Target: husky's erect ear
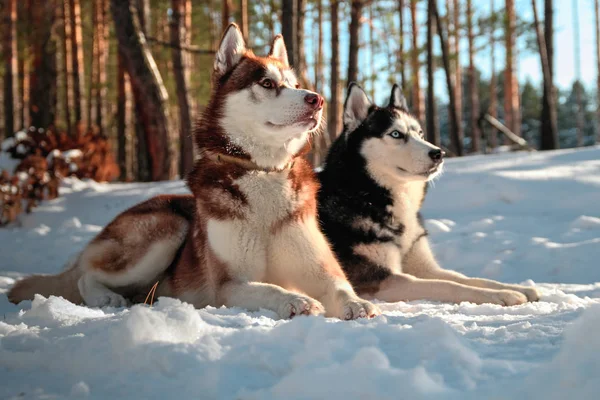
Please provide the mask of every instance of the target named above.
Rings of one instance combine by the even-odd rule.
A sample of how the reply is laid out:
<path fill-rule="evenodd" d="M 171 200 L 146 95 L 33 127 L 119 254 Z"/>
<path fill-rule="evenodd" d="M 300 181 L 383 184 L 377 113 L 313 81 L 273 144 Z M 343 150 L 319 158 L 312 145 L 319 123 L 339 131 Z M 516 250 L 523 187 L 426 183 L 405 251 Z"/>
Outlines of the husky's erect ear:
<path fill-rule="evenodd" d="M 246 47 L 242 33 L 239 28 L 235 23 L 231 23 L 227 28 L 223 36 L 217 52 L 214 63 L 214 72 L 217 78 L 219 78 L 225 74 L 238 63 L 246 51 Z"/>
<path fill-rule="evenodd" d="M 408 107 L 406 99 L 403 94 L 400 87 L 396 84 L 394 84 L 392 89 L 389 103 L 389 107 L 394 107 L 402 110 L 408 112 Z"/>
<path fill-rule="evenodd" d="M 360 86 L 353 82 L 348 86 L 347 96 L 344 104 L 343 123 L 347 131 L 350 132 L 360 125 L 366 118 L 368 116 L 369 110 L 372 105 L 365 92 Z"/>
<path fill-rule="evenodd" d="M 269 56 L 274 58 L 281 62 L 285 67 L 289 67 L 288 55 L 284 40 L 282 35 L 278 33 L 273 40 L 270 52 L 269 51 Z"/>

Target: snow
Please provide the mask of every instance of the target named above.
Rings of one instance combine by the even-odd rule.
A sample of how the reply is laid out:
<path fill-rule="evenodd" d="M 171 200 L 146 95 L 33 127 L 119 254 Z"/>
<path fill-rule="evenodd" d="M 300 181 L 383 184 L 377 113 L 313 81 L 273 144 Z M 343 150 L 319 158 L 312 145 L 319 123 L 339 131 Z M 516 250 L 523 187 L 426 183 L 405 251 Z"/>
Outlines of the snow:
<path fill-rule="evenodd" d="M 423 212 L 434 249 L 442 265 L 472 275 L 537 286 L 542 294 L 541 302 L 506 308 L 494 305 L 444 304 L 424 301 L 380 304 L 384 314 L 376 319 L 347 322 L 317 317 L 302 317 L 279 321 L 271 311 L 249 312 L 241 309 L 209 308 L 198 310 L 175 299 L 162 298 L 152 306 L 94 309 L 73 304 L 59 297 L 38 298 L 17 306 L 9 304 L 4 294 L 16 279 L 31 272 L 55 273 L 121 210 L 158 193 L 187 193 L 183 182 L 105 184 L 68 178 L 62 185 L 60 198 L 42 203 L 31 215 L 22 214 L 18 223 L 0 230 L 0 398 L 64 398 L 343 399 L 485 399 L 490 398 L 595 399 L 600 389 L 600 246 L 600 147 L 584 149 L 539 153 L 506 153 L 449 160 L 444 174 L 430 190 Z"/>

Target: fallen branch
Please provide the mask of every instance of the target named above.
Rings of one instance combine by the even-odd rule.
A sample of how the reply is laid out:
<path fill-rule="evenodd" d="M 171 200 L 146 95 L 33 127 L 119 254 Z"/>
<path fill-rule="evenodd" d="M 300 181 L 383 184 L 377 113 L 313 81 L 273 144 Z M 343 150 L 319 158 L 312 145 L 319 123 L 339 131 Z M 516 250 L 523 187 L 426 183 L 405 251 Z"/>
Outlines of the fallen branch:
<path fill-rule="evenodd" d="M 520 137 L 515 134 L 508 128 L 497 119 L 487 113 L 482 116 L 488 123 L 501 132 L 510 140 L 521 147 L 531 151 L 536 150 L 530 146 L 526 140 Z"/>

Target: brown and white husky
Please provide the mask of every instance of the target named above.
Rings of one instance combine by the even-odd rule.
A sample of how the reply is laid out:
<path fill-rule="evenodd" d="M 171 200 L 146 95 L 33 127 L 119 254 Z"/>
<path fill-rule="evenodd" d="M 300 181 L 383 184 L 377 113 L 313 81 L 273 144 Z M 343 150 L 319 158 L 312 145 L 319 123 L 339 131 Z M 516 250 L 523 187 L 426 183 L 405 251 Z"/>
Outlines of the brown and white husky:
<path fill-rule="evenodd" d="M 380 313 L 377 307 L 356 295 L 320 229 L 316 217 L 317 180 L 308 163 L 300 157 L 321 121 L 323 98 L 316 93 L 301 89 L 288 63 L 287 53 L 282 37 L 276 36 L 268 57 L 258 57 L 248 50 L 238 27 L 234 23 L 226 30 L 215 58 L 213 76 L 213 93 L 195 133 L 196 146 L 201 154 L 187 180 L 193 196 L 159 196 L 135 206 L 116 217 L 81 253 L 71 267 L 61 274 L 53 276 L 32 276 L 16 283 L 8 295 L 11 302 L 34 298 L 34 294 L 57 295 L 92 306 L 123 306 L 131 302 L 143 301 L 150 288 L 158 281 L 156 295 L 176 297 L 199 308 L 209 305 L 273 310 L 281 317 L 324 314 L 344 319 L 375 316 Z"/>

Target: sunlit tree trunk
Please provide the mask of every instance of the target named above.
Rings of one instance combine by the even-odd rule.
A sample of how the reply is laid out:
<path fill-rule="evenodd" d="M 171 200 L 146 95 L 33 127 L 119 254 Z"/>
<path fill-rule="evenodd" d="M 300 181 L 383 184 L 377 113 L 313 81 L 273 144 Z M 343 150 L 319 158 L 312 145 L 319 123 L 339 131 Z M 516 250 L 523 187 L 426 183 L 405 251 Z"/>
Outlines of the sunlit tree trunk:
<path fill-rule="evenodd" d="M 97 40 L 97 71 L 96 94 L 96 124 L 102 134 L 106 132 L 107 118 L 107 77 L 108 45 L 109 22 L 108 17 L 108 0 L 98 0 L 97 17 L 97 29 L 98 33 Z"/>
<path fill-rule="evenodd" d="M 17 4 L 16 0 L 6 0 L 4 3 L 4 9 L 0 10 L 4 12 L 4 40 L 3 44 L 4 60 L 4 117 L 5 121 L 4 132 L 0 132 L 0 140 L 7 136 L 12 136 L 17 126 L 14 116 L 19 107 L 18 101 L 19 97 L 18 80 L 19 80 L 18 69 L 18 61 L 17 32 L 16 28 L 17 18 Z"/>
<path fill-rule="evenodd" d="M 171 0 L 171 7 L 172 12 L 171 19 L 171 42 L 173 46 L 171 50 L 172 55 L 173 71 L 175 78 L 178 103 L 180 126 L 179 144 L 180 148 L 180 163 L 179 168 L 180 176 L 184 176 L 193 168 L 192 112 L 191 109 L 191 101 L 189 93 L 189 77 L 188 66 L 186 62 L 184 54 L 181 50 L 181 46 L 187 42 L 186 38 L 189 33 L 185 30 L 186 9 L 185 4 L 186 0 Z"/>
<path fill-rule="evenodd" d="M 427 137 L 430 142 L 436 145 L 440 146 L 440 133 L 437 118 L 437 114 L 435 98 L 435 87 L 433 53 L 433 42 L 434 26 L 433 3 L 435 0 L 428 0 L 427 5 L 427 76 L 428 80 L 427 97 L 427 108 L 426 112 L 427 130 Z"/>
<path fill-rule="evenodd" d="M 552 0 L 545 0 L 544 15 L 544 34 L 540 33 L 539 20 L 535 0 L 532 0 L 532 6 L 534 13 L 534 20 L 542 69 L 544 83 L 543 89 L 541 123 L 540 142 L 540 148 L 543 150 L 559 149 L 557 119 L 556 98 L 553 80 L 553 71 L 554 73 L 553 60 L 554 49 L 553 42 L 554 33 L 553 22 L 553 4 Z"/>
<path fill-rule="evenodd" d="M 348 82 L 354 82 L 358 81 L 358 56 L 360 44 L 360 29 L 361 21 L 360 21 L 364 4 L 364 0 L 351 0 L 351 18 L 349 30 L 349 46 L 348 67 L 347 78 Z"/>
<path fill-rule="evenodd" d="M 322 90 L 323 80 L 323 0 L 317 0 L 316 7 L 317 5 L 317 24 L 318 32 L 317 43 L 316 60 L 314 68 L 314 83 L 315 91 L 319 92 Z"/>
<path fill-rule="evenodd" d="M 248 43 L 248 32 L 249 28 L 248 11 L 248 0 L 240 0 L 240 28 L 241 30 L 246 43 Z M 190 0 L 189 4 L 191 5 L 191 0 Z"/>
<path fill-rule="evenodd" d="M 577 141 L 577 146 L 580 147 L 584 145 L 584 112 L 582 100 L 582 82 L 581 65 L 580 42 L 580 38 L 579 23 L 580 25 L 578 2 L 577 0 L 573 0 L 573 28 L 575 32 L 574 37 L 574 44 L 573 48 L 574 52 L 575 68 L 575 74 L 578 85 L 575 85 L 577 110 L 576 113 Z"/>
<path fill-rule="evenodd" d="M 331 54 L 330 77 L 330 87 L 331 97 L 328 112 L 328 125 L 329 133 L 332 143 L 337 136 L 340 130 L 340 96 L 339 73 L 340 62 L 339 61 L 339 0 L 331 0 Z"/>
<path fill-rule="evenodd" d="M 516 33 L 516 22 L 515 5 L 514 0 L 506 0 L 505 4 L 506 6 L 505 31 L 506 64 L 504 84 L 504 104 L 505 124 L 516 136 L 521 136 L 521 123 L 519 107 L 519 93 L 518 82 L 516 74 L 515 47 Z M 507 138 L 504 143 L 510 143 Z"/>
<path fill-rule="evenodd" d="M 596 131 L 596 143 L 600 143 L 600 0 L 594 0 L 595 21 L 596 43 L 596 54 L 597 72 L 596 70 L 597 75 L 596 114 L 597 118 Z"/>
<path fill-rule="evenodd" d="M 62 6 L 63 38 L 63 57 L 64 93 L 63 104 L 65 116 L 65 121 L 67 133 L 71 135 L 72 118 L 73 94 L 72 90 L 73 86 L 72 77 L 73 77 L 72 68 L 72 49 L 71 42 L 72 38 L 71 25 L 71 12 L 69 2 L 69 0 L 62 0 Z"/>
<path fill-rule="evenodd" d="M 462 68 L 460 60 L 461 20 L 460 22 L 461 4 L 460 0 L 453 0 L 453 17 L 452 15 L 453 23 L 453 31 L 448 33 L 454 37 L 452 41 L 453 47 L 450 51 L 454 60 L 454 65 L 453 69 L 454 75 L 455 100 L 457 112 L 458 120 L 461 127 L 460 138 L 461 144 L 463 140 L 462 122 L 463 118 L 463 93 L 462 95 L 463 81 Z M 448 15 L 448 19 L 450 19 L 450 15 Z"/>
<path fill-rule="evenodd" d="M 399 29 L 399 49 L 398 60 L 400 71 L 401 82 L 400 84 L 403 92 L 406 93 L 406 72 L 405 74 L 406 66 L 406 62 L 404 40 L 404 16 L 405 0 L 398 0 Z"/>
<path fill-rule="evenodd" d="M 417 119 L 422 123 L 424 115 L 423 110 L 421 89 L 420 80 L 419 46 L 418 39 L 417 5 L 417 0 L 411 0 L 410 5 L 412 28 L 412 47 L 411 51 L 412 95 L 412 111 Z"/>
<path fill-rule="evenodd" d="M 70 0 L 70 7 L 71 13 L 70 28 L 72 35 L 71 45 L 73 84 L 73 104 L 74 118 L 76 122 L 85 122 L 86 99 L 84 95 L 85 85 L 85 77 L 82 33 L 81 10 L 80 0 Z"/>
<path fill-rule="evenodd" d="M 490 98 L 490 105 L 489 112 L 492 117 L 497 118 L 498 116 L 498 98 L 497 81 L 496 70 L 495 39 L 496 27 L 495 4 L 495 0 L 491 0 L 490 7 L 490 11 L 493 16 L 490 26 L 490 35 L 491 59 Z M 498 144 L 497 139 L 497 129 L 493 127 L 490 127 L 489 141 L 488 145 L 493 149 L 497 147 Z"/>
<path fill-rule="evenodd" d="M 221 19 L 221 29 L 223 33 L 229 23 L 230 17 L 230 11 L 231 9 L 230 0 L 222 0 Z"/>
<path fill-rule="evenodd" d="M 478 122 L 479 114 L 479 99 L 477 87 L 478 84 L 476 75 L 474 55 L 475 51 L 474 44 L 473 17 L 472 0 L 467 0 L 467 25 L 469 49 L 469 67 L 468 71 L 469 79 L 468 85 L 469 89 L 470 128 L 471 138 L 471 150 L 474 152 L 480 152 L 480 137 L 481 135 Z"/>

